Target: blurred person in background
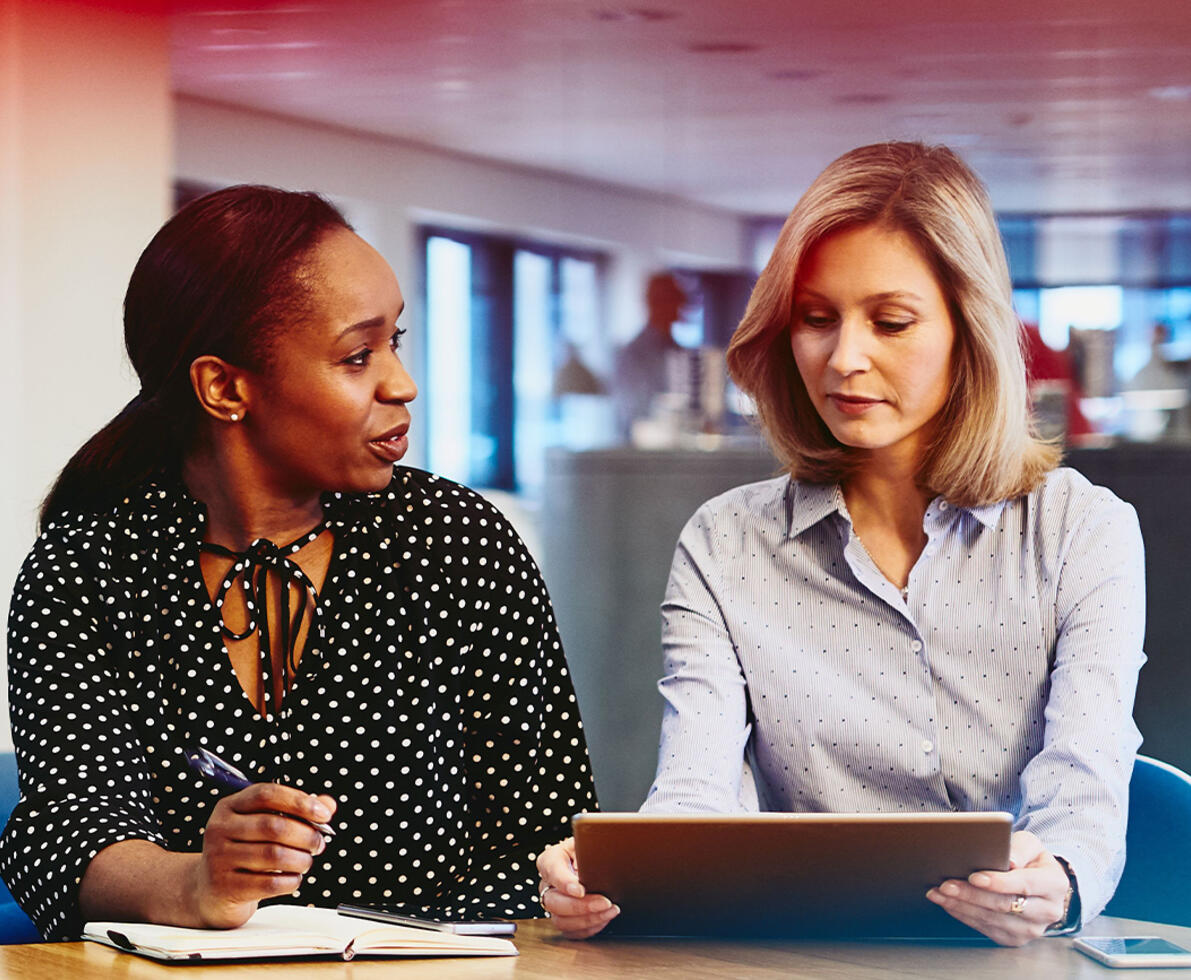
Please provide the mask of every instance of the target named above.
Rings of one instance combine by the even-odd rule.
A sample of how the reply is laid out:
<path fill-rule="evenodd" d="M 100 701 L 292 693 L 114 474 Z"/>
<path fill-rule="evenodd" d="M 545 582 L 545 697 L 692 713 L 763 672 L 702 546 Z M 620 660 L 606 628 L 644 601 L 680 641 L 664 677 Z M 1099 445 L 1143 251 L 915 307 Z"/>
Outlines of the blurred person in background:
<path fill-rule="evenodd" d="M 85 920 L 132 920 L 200 927 L 231 927 L 245 922 L 261 901 L 381 904 L 434 914 L 522 917 L 538 913 L 534 856 L 565 830 L 571 813 L 595 804 L 577 708 L 546 590 L 519 537 L 492 506 L 461 485 L 403 465 L 416 389 L 399 356 L 404 299 L 392 270 L 328 202 L 314 194 L 240 185 L 188 203 L 152 239 L 132 274 L 123 309 L 126 345 L 141 391 L 67 463 L 44 504 L 39 537 L 15 585 L 9 624 L 10 696 L 21 796 L 0 841 L 0 868 L 16 899 L 47 939 L 77 938 Z M 186 760 L 198 748 L 212 752 L 246 774 L 251 785 L 236 792 L 210 784 Z"/>
<path fill-rule="evenodd" d="M 681 350 L 672 335 L 673 325 L 680 320 L 687 301 L 686 294 L 671 273 L 657 273 L 650 277 L 646 291 L 647 323 L 637 336 L 615 352 L 612 385 L 618 428 L 623 441 L 629 441 L 633 421 L 651 415 L 654 396 L 668 390 L 667 359 L 670 354 Z"/>
<path fill-rule="evenodd" d="M 995 217 L 980 179 L 948 148 L 896 142 L 857 148 L 819 174 L 789 217 L 729 348 L 728 365 L 738 386 L 754 398 L 770 444 L 788 475 L 731 491 L 702 506 L 681 533 L 663 608 L 665 706 L 657 775 L 643 809 L 655 813 L 764 811 L 1009 811 L 1016 817 L 1008 868 L 937 883 L 924 896 L 970 927 L 1007 946 L 1074 930 L 1106 906 L 1123 868 L 1129 782 L 1140 735 L 1131 717 L 1145 622 L 1142 542 L 1134 509 L 1058 462 L 1058 449 L 1036 437 L 1029 415 L 1021 332 Z M 583 938 L 601 930 L 620 911 L 604 896 L 586 894 L 570 840 L 541 855 L 542 902 L 564 935 Z M 754 776 L 755 801 L 741 781 L 745 762 Z"/>

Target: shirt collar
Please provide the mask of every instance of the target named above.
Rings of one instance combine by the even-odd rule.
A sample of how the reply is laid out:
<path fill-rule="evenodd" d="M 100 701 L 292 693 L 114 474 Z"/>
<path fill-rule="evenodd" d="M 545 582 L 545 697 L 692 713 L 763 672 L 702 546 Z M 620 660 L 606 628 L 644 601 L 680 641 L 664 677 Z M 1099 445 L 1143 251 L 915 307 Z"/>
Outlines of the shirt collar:
<path fill-rule="evenodd" d="M 804 483 L 791 479 L 786 492 L 787 512 L 787 536 L 793 539 L 834 512 L 850 521 L 839 484 Z M 1002 500 L 979 506 L 953 508 L 959 511 L 968 513 L 986 528 L 993 529 L 997 524 L 1006 502 Z"/>
<path fill-rule="evenodd" d="M 990 530 L 996 526 L 1007 501 L 999 500 L 985 505 L 959 509 L 964 510 L 972 516 L 986 528 Z"/>
<path fill-rule="evenodd" d="M 787 536 L 793 539 L 835 512 L 847 519 L 847 512 L 840 487 L 836 484 L 805 483 L 791 479 L 788 485 L 786 494 L 787 514 Z"/>

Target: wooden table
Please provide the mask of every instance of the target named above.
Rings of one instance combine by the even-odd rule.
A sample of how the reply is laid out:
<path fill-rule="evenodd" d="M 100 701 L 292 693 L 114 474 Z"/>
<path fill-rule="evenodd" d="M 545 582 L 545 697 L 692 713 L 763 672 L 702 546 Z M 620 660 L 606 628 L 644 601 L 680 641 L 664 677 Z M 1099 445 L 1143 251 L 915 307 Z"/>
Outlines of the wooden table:
<path fill-rule="evenodd" d="M 558 938 L 547 921 L 521 922 L 515 942 L 522 954 L 514 958 L 301 961 L 195 966 L 163 965 L 92 943 L 42 944 L 0 947 L 0 976 L 7 980 L 43 980 L 62 978 L 129 980 L 248 980 L 371 980 L 400 975 L 445 980 L 460 978 L 519 978 L 523 980 L 555 980 L 560 977 L 596 980 L 630 977 L 721 980 L 728 978 L 848 978 L 852 980 L 935 977 L 968 980 L 1026 980 L 1055 977 L 1112 980 L 1121 977 L 1191 976 L 1191 970 L 1111 970 L 1072 950 L 1070 938 L 1040 940 L 1020 950 L 978 946 L 883 943 L 808 943 L 633 940 L 570 942 Z M 1089 925 L 1083 935 L 1162 935 L 1191 949 L 1191 929 L 1102 916 Z"/>

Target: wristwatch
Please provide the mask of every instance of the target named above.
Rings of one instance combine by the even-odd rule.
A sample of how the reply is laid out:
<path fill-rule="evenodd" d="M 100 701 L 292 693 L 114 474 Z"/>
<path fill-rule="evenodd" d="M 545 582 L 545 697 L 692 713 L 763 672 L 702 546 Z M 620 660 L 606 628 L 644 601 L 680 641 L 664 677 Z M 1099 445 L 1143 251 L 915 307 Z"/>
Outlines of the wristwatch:
<path fill-rule="evenodd" d="M 1055 856 L 1068 878 L 1069 886 L 1064 902 L 1062 917 L 1048 927 L 1044 934 L 1046 936 L 1059 936 L 1066 935 L 1079 931 L 1081 924 L 1081 907 L 1076 876 L 1069 864 L 1063 857 Z"/>

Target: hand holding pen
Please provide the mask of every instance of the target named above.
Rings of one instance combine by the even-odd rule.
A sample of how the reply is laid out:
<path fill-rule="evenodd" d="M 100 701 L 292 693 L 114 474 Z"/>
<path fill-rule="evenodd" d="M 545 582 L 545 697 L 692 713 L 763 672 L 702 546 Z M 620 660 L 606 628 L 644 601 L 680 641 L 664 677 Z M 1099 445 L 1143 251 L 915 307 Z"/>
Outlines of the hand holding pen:
<path fill-rule="evenodd" d="M 210 780 L 234 791 L 246 789 L 254 784 L 241 771 L 206 749 L 200 747 L 186 751 L 186 759 L 191 768 Z M 325 837 L 334 836 L 334 831 L 327 823 L 310 820 L 306 820 Z"/>
<path fill-rule="evenodd" d="M 293 893 L 313 864 L 313 859 L 326 848 L 325 838 L 333 833 L 327 825 L 334 815 L 335 801 L 326 795 L 315 796 L 292 787 L 273 783 L 251 783 L 245 775 L 205 750 L 197 749 L 187 753 L 188 763 L 210 780 L 238 791 L 218 801 L 207 823 L 194 884 L 201 915 L 208 927 L 235 926 L 247 920 L 260 900 Z"/>

